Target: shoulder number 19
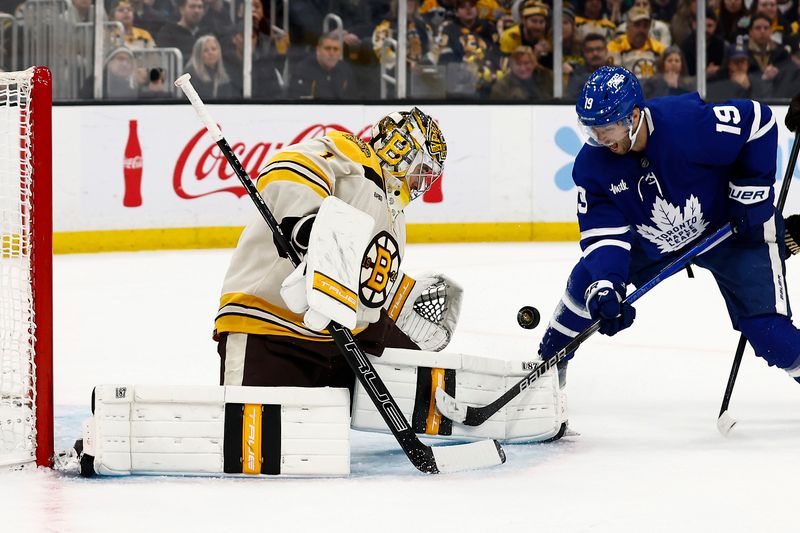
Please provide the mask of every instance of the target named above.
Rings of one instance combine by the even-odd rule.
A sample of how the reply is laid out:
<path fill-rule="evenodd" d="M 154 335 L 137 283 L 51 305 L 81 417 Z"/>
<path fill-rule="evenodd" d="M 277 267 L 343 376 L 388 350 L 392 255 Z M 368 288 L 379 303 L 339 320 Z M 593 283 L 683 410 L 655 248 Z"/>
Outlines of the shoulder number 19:
<path fill-rule="evenodd" d="M 734 125 L 739 123 L 741 119 L 738 107 L 727 105 L 725 106 L 717 106 L 713 107 L 714 112 L 719 122 L 716 125 L 716 131 L 718 132 L 729 133 L 737 135 L 741 134 L 741 128 Z"/>

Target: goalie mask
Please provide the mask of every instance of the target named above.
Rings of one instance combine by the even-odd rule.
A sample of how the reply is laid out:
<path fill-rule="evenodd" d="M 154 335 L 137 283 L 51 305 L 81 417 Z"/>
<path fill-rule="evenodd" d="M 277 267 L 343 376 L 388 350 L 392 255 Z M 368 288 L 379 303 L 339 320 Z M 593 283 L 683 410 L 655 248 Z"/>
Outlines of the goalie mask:
<path fill-rule="evenodd" d="M 441 131 L 435 121 L 415 107 L 409 112 L 394 112 L 386 116 L 373 126 L 370 142 L 378 157 L 386 178 L 386 189 L 390 207 L 394 216 L 405 208 L 410 201 L 422 195 L 441 176 L 447 153 L 446 144 Z"/>

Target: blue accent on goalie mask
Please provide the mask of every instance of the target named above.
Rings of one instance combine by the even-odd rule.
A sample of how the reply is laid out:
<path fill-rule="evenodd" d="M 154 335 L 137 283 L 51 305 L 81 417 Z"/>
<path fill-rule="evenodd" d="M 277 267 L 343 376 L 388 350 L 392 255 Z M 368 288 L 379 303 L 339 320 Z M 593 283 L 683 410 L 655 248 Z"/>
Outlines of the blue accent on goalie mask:
<path fill-rule="evenodd" d="M 615 66 L 605 66 L 600 68 L 592 74 L 584 85 L 576 104 L 576 111 L 580 122 L 583 126 L 598 127 L 626 120 L 630 117 L 635 106 L 644 109 L 644 99 L 641 87 L 638 80 L 634 74 L 623 67 Z"/>

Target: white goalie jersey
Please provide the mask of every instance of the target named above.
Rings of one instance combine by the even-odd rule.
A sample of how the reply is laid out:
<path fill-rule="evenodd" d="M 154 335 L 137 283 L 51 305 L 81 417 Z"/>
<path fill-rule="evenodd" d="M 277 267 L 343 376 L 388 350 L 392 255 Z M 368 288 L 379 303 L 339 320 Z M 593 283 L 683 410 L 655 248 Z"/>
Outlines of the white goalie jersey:
<path fill-rule="evenodd" d="M 405 218 L 401 211 L 395 218 L 390 211 L 379 160 L 372 148 L 356 136 L 345 132 L 333 132 L 327 135 L 289 147 L 272 158 L 258 177 L 257 188 L 292 244 L 303 254 L 303 231 L 308 232 L 314 217 L 324 199 L 331 195 L 368 214 L 375 220 L 373 235 L 363 257 L 360 277 L 357 333 L 379 318 L 381 307 L 390 308 L 396 282 L 404 277 L 399 270 L 405 246 Z M 271 232 L 263 219 L 257 213 L 245 227 L 228 269 L 223 285 L 220 307 L 215 322 L 215 333 L 233 332 L 294 337 L 309 340 L 329 341 L 330 336 L 305 327 L 303 316 L 289 311 L 280 295 L 281 282 L 294 270 L 291 262 L 280 256 Z"/>

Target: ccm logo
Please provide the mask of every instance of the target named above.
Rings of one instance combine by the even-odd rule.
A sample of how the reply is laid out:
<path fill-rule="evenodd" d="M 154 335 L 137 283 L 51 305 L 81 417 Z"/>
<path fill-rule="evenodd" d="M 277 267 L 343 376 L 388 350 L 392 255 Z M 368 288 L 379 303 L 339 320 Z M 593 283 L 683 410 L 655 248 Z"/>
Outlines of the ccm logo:
<path fill-rule="evenodd" d="M 737 186 L 733 184 L 729 184 L 729 198 L 746 205 L 757 203 L 769 199 L 770 186 Z"/>

